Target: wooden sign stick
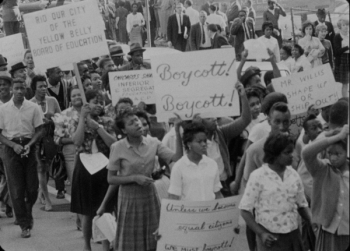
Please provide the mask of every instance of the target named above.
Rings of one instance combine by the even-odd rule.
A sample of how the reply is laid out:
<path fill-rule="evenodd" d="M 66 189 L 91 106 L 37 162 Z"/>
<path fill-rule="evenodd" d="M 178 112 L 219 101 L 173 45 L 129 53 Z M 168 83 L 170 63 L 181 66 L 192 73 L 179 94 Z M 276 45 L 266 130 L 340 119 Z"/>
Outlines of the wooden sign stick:
<path fill-rule="evenodd" d="M 74 71 L 77 83 L 79 88 L 81 92 L 81 96 L 82 98 L 83 104 L 86 104 L 87 103 L 85 93 L 81 79 L 81 78 L 77 64 L 78 63 L 73 63 Z"/>

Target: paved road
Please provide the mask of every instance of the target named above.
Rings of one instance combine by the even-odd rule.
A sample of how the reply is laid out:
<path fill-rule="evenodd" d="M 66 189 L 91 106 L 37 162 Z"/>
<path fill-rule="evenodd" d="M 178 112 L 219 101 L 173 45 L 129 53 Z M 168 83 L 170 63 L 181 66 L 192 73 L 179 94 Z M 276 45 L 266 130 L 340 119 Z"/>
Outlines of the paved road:
<path fill-rule="evenodd" d="M 15 218 L 9 219 L 3 214 L 1 214 L 0 223 L 0 246 L 6 251 L 81 251 L 83 247 L 83 242 L 82 233 L 76 229 L 75 220 L 75 215 L 69 212 L 70 195 L 66 195 L 66 199 L 59 200 L 55 198 L 56 192 L 53 188 L 49 187 L 50 194 L 54 207 L 54 211 L 50 212 L 43 211 L 43 206 L 38 201 L 35 205 L 33 213 L 34 217 L 34 228 L 32 232 L 32 237 L 28 239 L 24 239 L 20 238 L 21 229 L 13 224 Z M 248 251 L 248 250 L 245 238 L 245 229 L 243 225 L 236 241 L 236 246 L 234 251 Z M 98 244 L 93 244 L 93 251 L 102 250 L 102 246 Z"/>

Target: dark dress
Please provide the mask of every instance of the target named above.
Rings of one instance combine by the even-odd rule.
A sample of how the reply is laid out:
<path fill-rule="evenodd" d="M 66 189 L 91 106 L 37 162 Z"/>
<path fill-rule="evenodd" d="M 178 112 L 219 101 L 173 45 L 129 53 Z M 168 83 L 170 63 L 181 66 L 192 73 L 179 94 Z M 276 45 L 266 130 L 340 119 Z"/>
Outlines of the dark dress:
<path fill-rule="evenodd" d="M 121 43 L 127 43 L 128 41 L 128 36 L 126 27 L 127 21 L 126 19 L 128 14 L 128 10 L 123 7 L 120 6 L 116 11 L 116 17 L 119 17 L 118 25 L 119 39 Z"/>
<path fill-rule="evenodd" d="M 76 161 L 73 177 L 71 203 L 71 212 L 94 217 L 105 196 L 109 186 L 107 179 L 108 170 L 104 168 L 93 175 L 90 174 L 83 165 L 78 154 Z M 109 148 L 102 139 L 96 132 L 91 130 L 85 125 L 85 129 L 84 142 L 82 146 L 84 148 L 79 152 L 91 153 L 91 148 L 93 140 L 95 139 L 98 150 L 108 158 L 109 156 Z M 103 125 L 107 132 L 111 133 L 110 128 L 111 128 L 110 124 L 114 120 L 104 117 L 99 119 L 98 123 Z M 106 212 L 112 212 L 115 202 L 116 197 L 107 204 Z"/>

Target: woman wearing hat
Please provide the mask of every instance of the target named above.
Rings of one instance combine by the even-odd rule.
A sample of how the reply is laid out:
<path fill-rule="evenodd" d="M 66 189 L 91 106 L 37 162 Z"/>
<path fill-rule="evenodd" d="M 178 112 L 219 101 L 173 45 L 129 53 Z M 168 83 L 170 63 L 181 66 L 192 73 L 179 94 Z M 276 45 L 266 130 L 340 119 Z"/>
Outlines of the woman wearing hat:
<path fill-rule="evenodd" d="M 141 13 L 137 12 L 138 6 L 139 5 L 135 3 L 133 4 L 132 5 L 132 13 L 130 13 L 127 17 L 127 31 L 129 35 L 130 43 L 137 43 L 142 44 L 142 29 L 145 24 L 145 21 L 143 16 Z"/>

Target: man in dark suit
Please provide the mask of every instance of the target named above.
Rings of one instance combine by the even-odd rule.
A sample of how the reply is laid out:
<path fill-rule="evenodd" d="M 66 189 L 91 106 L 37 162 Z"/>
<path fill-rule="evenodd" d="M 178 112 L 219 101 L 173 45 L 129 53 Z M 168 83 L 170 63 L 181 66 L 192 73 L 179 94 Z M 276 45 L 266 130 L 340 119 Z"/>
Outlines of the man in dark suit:
<path fill-rule="evenodd" d="M 212 46 L 211 48 L 214 49 L 221 48 L 222 46 L 229 45 L 228 41 L 227 40 L 224 36 L 218 34 L 218 26 L 215 24 L 209 24 L 208 27 L 209 34 L 211 38 Z"/>
<path fill-rule="evenodd" d="M 255 39 L 255 23 L 253 19 L 249 17 L 247 17 L 247 12 L 248 12 L 247 8 L 243 8 L 243 9 L 239 11 L 239 17 L 234 20 L 231 28 L 231 32 L 230 33 L 235 36 L 234 46 L 237 60 L 240 60 L 241 56 L 241 52 L 243 52 L 244 48 L 244 41 L 248 40 L 249 39 Z"/>
<path fill-rule="evenodd" d="M 177 3 L 176 6 L 176 13 L 170 16 L 168 20 L 167 33 L 168 41 L 168 45 L 169 47 L 173 46 L 176 49 L 184 52 L 186 50 L 186 46 L 190 32 L 191 26 L 190 20 L 188 16 L 183 13 L 183 6 L 181 3 Z"/>
<path fill-rule="evenodd" d="M 192 51 L 199 50 L 211 49 L 211 39 L 209 35 L 208 27 L 208 23 L 206 23 L 207 15 L 205 11 L 200 11 L 199 16 L 199 20 L 201 21 L 191 26 L 190 44 L 191 48 Z"/>
<path fill-rule="evenodd" d="M 335 35 L 334 28 L 331 22 L 325 21 L 326 17 L 326 13 L 325 9 L 318 9 L 317 14 L 316 12 L 318 20 L 314 22 L 314 24 L 315 28 L 316 28 L 318 24 L 322 23 L 326 25 L 328 33 L 325 38 L 326 39 L 330 41 L 332 45 L 332 48 L 334 48 L 334 37 Z"/>

